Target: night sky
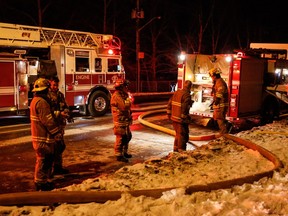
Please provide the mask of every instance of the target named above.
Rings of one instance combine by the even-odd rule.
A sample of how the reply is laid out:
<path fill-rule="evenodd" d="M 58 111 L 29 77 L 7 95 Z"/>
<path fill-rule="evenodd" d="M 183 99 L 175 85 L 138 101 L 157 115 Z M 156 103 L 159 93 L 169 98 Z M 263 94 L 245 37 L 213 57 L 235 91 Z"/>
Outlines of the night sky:
<path fill-rule="evenodd" d="M 161 20 L 154 20 L 141 31 L 141 51 L 145 52 L 145 58 L 143 67 L 149 68 L 149 60 L 151 60 L 152 40 L 157 40 L 157 55 L 158 61 L 173 61 L 181 50 L 188 52 L 197 52 L 209 54 L 218 53 L 231 53 L 234 49 L 249 48 L 249 43 L 254 42 L 288 43 L 287 7 L 284 0 L 276 1 L 260 0 L 262 1 L 244 0 L 240 1 L 228 0 L 139 0 L 140 6 L 145 12 L 145 18 L 140 20 L 140 26 L 144 25 L 155 16 L 162 16 Z M 127 62 L 126 69 L 135 65 L 135 20 L 131 19 L 131 10 L 136 7 L 136 0 L 41 0 L 41 10 L 38 6 L 37 0 L 0 0 L 0 22 L 29 25 L 41 25 L 45 27 L 113 34 L 120 38 L 122 42 L 122 53 Z M 104 25 L 104 2 L 106 2 L 106 25 Z M 163 69 L 163 65 L 157 70 L 172 70 L 173 66 Z M 39 11 L 41 15 L 39 20 Z"/>

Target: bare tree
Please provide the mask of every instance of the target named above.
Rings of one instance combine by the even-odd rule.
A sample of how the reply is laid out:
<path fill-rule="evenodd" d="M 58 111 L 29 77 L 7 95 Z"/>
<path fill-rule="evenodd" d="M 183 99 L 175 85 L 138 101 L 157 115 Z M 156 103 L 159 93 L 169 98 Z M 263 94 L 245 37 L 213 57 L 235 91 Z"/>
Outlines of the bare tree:
<path fill-rule="evenodd" d="M 37 0 L 38 12 L 38 26 L 41 27 L 42 27 L 43 21 L 43 15 L 52 3 L 52 1 L 47 1 L 49 2 L 45 4 L 43 9 L 42 10 L 41 0 Z"/>
<path fill-rule="evenodd" d="M 37 0 L 38 10 L 38 24 L 41 28 L 42 24 L 42 13 L 41 4 L 41 0 Z"/>
<path fill-rule="evenodd" d="M 104 4 L 102 5 L 104 6 L 103 11 L 103 33 L 106 34 L 107 32 L 107 10 L 110 5 L 112 1 L 113 0 L 110 0 L 106 1 L 108 0 L 103 0 Z"/>

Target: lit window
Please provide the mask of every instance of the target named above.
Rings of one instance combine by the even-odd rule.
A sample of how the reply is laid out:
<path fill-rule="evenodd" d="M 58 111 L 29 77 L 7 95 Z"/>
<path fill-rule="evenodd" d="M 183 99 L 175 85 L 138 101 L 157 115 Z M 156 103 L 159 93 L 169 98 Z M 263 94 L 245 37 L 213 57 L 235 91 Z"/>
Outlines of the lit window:
<path fill-rule="evenodd" d="M 119 59 L 108 59 L 108 72 L 120 72 L 121 70 L 120 66 L 119 68 L 120 63 L 119 65 Z"/>
<path fill-rule="evenodd" d="M 100 58 L 95 58 L 95 72 L 102 72 L 102 59 Z"/>
<path fill-rule="evenodd" d="M 76 72 L 88 72 L 90 71 L 89 58 L 89 52 L 87 51 L 76 51 L 75 54 Z"/>

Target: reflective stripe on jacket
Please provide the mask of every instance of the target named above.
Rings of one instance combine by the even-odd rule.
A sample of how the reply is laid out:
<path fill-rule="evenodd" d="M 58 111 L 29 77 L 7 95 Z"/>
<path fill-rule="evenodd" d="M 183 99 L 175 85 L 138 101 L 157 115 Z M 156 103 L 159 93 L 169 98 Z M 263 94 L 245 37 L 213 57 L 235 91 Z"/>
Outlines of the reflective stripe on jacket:
<path fill-rule="evenodd" d="M 60 129 L 54 119 L 49 104 L 44 98 L 35 96 L 32 100 L 30 106 L 30 110 L 31 130 L 32 140 L 33 142 L 37 142 L 54 143 L 55 141 L 53 137 L 56 133 L 58 133 Z"/>
<path fill-rule="evenodd" d="M 167 109 L 167 114 L 170 115 L 171 115 L 171 120 L 174 121 L 182 123 L 186 119 L 187 119 L 189 115 L 189 111 L 192 105 L 192 101 L 190 93 L 190 90 L 184 89 L 178 89 L 173 95 L 168 102 Z"/>
<path fill-rule="evenodd" d="M 123 91 L 116 90 L 112 96 L 110 103 L 111 107 L 112 117 L 113 115 L 113 121 L 115 126 L 125 127 L 130 125 L 132 123 L 131 108 L 131 101 L 127 93 Z"/>
<path fill-rule="evenodd" d="M 216 98 L 220 98 L 219 108 L 220 107 L 227 107 L 228 105 L 228 90 L 226 82 L 221 78 L 217 78 L 214 85 L 213 86 L 213 94 L 214 92 L 213 98 L 215 102 L 216 100 Z"/>

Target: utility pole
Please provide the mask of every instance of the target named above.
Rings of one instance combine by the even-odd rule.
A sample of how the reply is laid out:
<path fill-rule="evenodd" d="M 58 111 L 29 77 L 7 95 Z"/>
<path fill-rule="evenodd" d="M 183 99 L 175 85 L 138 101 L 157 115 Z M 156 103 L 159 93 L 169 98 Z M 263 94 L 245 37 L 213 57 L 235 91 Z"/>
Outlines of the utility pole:
<path fill-rule="evenodd" d="M 37 0 L 38 8 L 38 26 L 41 27 L 42 27 L 42 14 L 43 16 L 42 11 L 41 4 L 41 0 Z"/>
<path fill-rule="evenodd" d="M 139 9 L 140 11 L 139 4 L 139 0 L 137 0 L 136 13 L 137 13 L 136 24 L 136 52 L 137 68 L 137 92 L 140 92 L 141 90 L 141 73 L 139 53 L 140 51 L 140 42 L 139 25 L 139 20 L 140 22 L 139 13 Z M 144 19 L 144 16 L 143 17 Z"/>
<path fill-rule="evenodd" d="M 136 52 L 137 70 L 137 92 L 140 92 L 141 90 L 141 76 L 140 59 L 143 58 L 144 58 L 144 53 L 140 52 L 140 31 L 144 28 L 154 20 L 157 19 L 161 19 L 161 17 L 160 16 L 156 17 L 154 17 L 141 27 L 140 26 L 140 19 L 143 19 L 144 17 L 144 12 L 141 8 L 140 10 L 139 0 L 136 0 L 136 8 L 132 10 L 131 17 L 132 19 L 136 19 Z"/>
<path fill-rule="evenodd" d="M 106 34 L 106 27 L 107 13 L 107 4 L 106 0 L 104 0 L 104 6 L 103 10 L 104 14 L 103 21 L 103 33 Z"/>
<path fill-rule="evenodd" d="M 144 11 L 141 9 L 140 11 L 140 7 L 139 0 L 136 0 L 136 8 L 132 10 L 131 17 L 132 19 L 136 19 L 136 52 L 137 70 L 137 92 L 140 92 L 141 90 L 141 77 L 140 60 L 140 33 L 139 29 L 140 23 L 140 19 L 143 19 L 144 17 Z"/>

